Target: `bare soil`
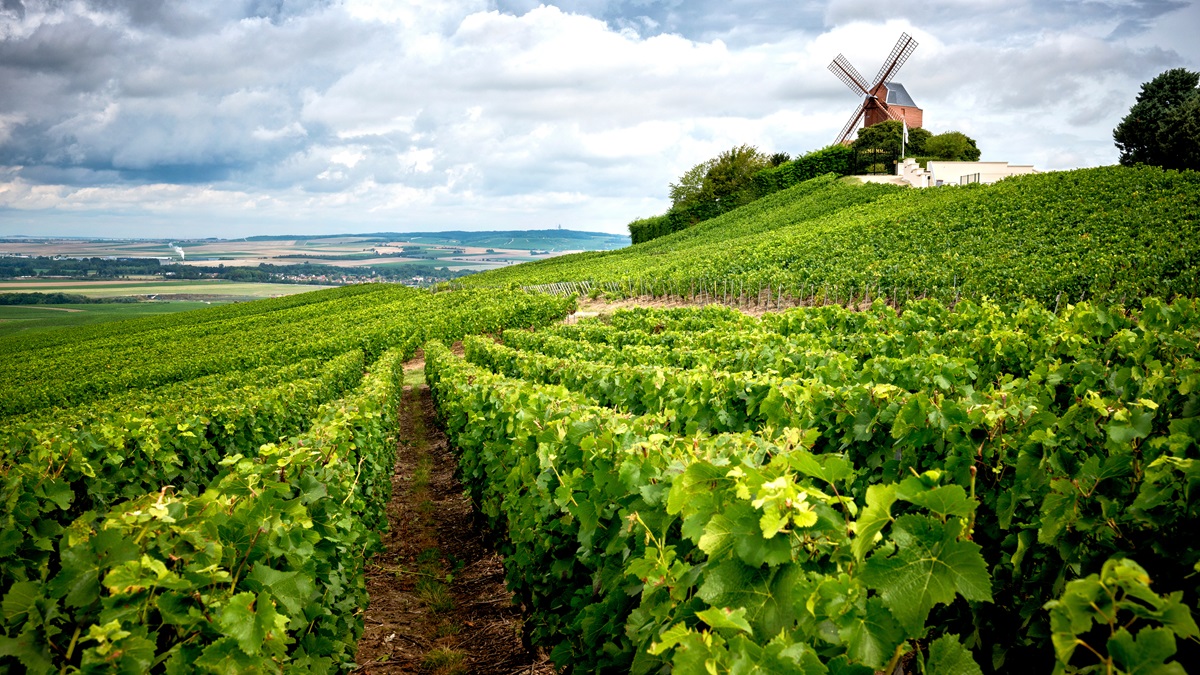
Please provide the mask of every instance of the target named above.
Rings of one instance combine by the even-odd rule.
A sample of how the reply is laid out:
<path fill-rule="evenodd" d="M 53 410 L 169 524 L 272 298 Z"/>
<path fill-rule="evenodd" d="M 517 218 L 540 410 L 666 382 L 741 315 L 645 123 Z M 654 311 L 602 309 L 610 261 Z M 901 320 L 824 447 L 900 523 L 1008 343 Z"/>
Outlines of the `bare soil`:
<path fill-rule="evenodd" d="M 399 414 L 400 429 L 392 499 L 388 508 L 390 529 L 384 536 L 385 549 L 368 565 L 367 580 L 370 601 L 356 659 L 361 673 L 428 673 L 436 675 L 475 673 L 489 675 L 549 675 L 556 672 L 544 656 L 523 646 L 522 616 L 504 585 L 504 569 L 500 557 L 486 545 L 484 533 L 475 525 L 473 507 L 455 476 L 456 462 L 444 434 L 438 428 L 428 387 L 422 383 L 405 386 Z M 406 382 L 420 381 L 423 354 L 406 364 Z"/>
<path fill-rule="evenodd" d="M 701 300 L 693 301 L 672 296 L 668 300 L 662 297 L 641 296 L 618 300 L 594 299 L 583 297 L 577 298 L 577 311 L 565 319 L 564 323 L 573 323 L 581 319 L 612 313 L 618 310 L 640 307 L 647 308 L 695 308 L 710 305 L 725 305 L 751 316 L 760 316 L 802 306 L 812 306 L 812 302 L 786 297 L 781 300 L 762 301 L 756 302 L 754 298 L 744 299 L 733 298 L 727 303 L 718 300 L 708 301 Z M 850 308 L 859 311 L 864 311 L 870 308 L 870 303 L 860 299 Z"/>

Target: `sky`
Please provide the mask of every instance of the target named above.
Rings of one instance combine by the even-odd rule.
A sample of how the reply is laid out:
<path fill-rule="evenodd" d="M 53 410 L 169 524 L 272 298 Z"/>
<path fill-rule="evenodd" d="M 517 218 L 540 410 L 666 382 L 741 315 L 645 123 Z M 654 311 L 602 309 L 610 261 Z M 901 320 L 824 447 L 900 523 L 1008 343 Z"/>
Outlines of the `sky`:
<path fill-rule="evenodd" d="M 830 144 L 859 101 L 825 66 L 841 52 L 869 78 L 904 31 L 920 44 L 896 77 L 913 96 L 931 133 L 959 130 L 976 139 L 984 158 L 1058 170 L 1116 163 L 1111 131 L 1134 103 L 1141 84 L 1173 66 L 1200 71 L 1200 4 L 1174 0 L 927 0 L 920 2 L 765 0 L 424 0 L 0 0 L 0 235 L 185 238 L 356 232 L 563 228 L 624 233 L 628 221 L 667 210 L 669 184 L 692 166 L 742 143 L 797 156 Z"/>

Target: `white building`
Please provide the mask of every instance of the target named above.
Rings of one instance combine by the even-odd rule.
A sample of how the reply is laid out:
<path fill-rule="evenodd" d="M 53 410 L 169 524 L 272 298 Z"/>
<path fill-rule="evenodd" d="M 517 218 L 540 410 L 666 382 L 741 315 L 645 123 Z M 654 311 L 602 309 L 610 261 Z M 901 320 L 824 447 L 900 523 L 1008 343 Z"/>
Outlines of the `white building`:
<path fill-rule="evenodd" d="M 896 175 L 905 183 L 914 187 L 926 187 L 946 185 L 964 185 L 972 183 L 989 184 L 1011 176 L 1038 173 L 1032 165 L 1011 165 L 1007 162 L 975 162 L 930 160 L 924 169 L 913 159 L 906 159 L 897 165 Z"/>

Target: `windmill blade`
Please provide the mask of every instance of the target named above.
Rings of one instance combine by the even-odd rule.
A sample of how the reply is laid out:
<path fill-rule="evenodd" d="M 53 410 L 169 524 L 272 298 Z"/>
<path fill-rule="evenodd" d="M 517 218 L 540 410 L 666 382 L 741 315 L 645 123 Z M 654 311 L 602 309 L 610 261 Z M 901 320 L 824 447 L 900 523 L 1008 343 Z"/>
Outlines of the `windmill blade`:
<path fill-rule="evenodd" d="M 903 33 L 878 73 L 871 88 L 873 90 L 881 84 L 891 80 L 914 51 L 918 44 L 908 33 Z"/>
<path fill-rule="evenodd" d="M 841 53 L 828 65 L 828 69 L 852 90 L 857 94 L 869 94 L 865 78 L 854 67 Z"/>
<path fill-rule="evenodd" d="M 837 138 L 834 144 L 841 144 L 846 142 L 853 131 L 855 131 L 858 124 L 865 112 L 866 108 L 866 101 L 857 107 L 855 112 L 850 119 L 842 129 Z"/>

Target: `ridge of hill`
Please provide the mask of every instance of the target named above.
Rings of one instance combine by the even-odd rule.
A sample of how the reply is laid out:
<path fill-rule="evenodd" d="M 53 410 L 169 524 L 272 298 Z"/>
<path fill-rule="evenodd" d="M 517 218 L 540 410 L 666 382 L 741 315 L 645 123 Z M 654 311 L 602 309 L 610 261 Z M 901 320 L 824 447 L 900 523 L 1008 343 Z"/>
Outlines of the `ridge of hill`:
<path fill-rule="evenodd" d="M 580 253 L 483 273 L 461 280 L 465 286 L 532 285 L 574 281 L 637 283 L 658 293 L 683 294 L 696 285 L 720 281 L 741 289 L 770 284 L 801 298 L 838 288 L 841 294 L 918 295 L 948 300 L 962 296 L 1015 300 L 1028 297 L 1050 304 L 1062 297 L 1074 301 L 1087 297 L 1115 301 L 1148 296 L 1200 295 L 1200 174 L 1151 168 L 1106 167 L 1014 177 L 995 184 L 922 190 L 852 183 L 829 176 L 813 179 L 688 229 L 616 251 Z"/>

